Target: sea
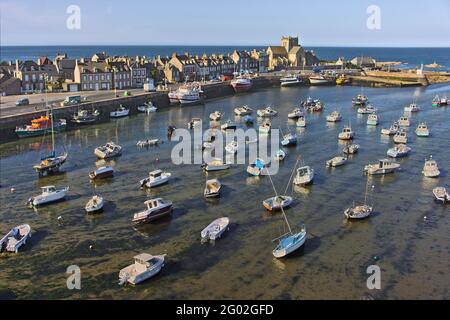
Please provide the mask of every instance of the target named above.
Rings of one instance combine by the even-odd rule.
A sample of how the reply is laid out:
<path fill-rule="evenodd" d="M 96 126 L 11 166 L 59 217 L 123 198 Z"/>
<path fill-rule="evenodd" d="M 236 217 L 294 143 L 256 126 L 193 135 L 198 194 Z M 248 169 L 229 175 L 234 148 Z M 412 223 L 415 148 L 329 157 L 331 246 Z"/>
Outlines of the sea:
<path fill-rule="evenodd" d="M 12 227 L 25 223 L 31 224 L 33 236 L 18 254 L 0 254 L 0 298 L 23 299 L 400 299 L 450 299 L 449 285 L 450 281 L 450 207 L 435 201 L 432 191 L 436 186 L 449 186 L 450 154 L 447 148 L 450 132 L 449 117 L 450 107 L 431 108 L 434 95 L 450 95 L 448 83 L 419 88 L 362 88 L 350 86 L 267 88 L 207 101 L 204 105 L 160 108 L 157 113 L 135 115 L 62 133 L 56 135 L 56 152 L 68 151 L 69 156 L 60 174 L 39 179 L 32 167 L 52 147 L 48 137 L 29 138 L 0 145 L 0 234 L 4 236 Z M 285 232 L 283 215 L 266 211 L 261 202 L 275 195 L 269 177 L 254 177 L 247 174 L 245 165 L 232 165 L 230 169 L 206 174 L 198 164 L 175 165 L 171 160 L 171 152 L 178 142 L 167 140 L 166 133 L 168 124 L 184 129 L 192 118 L 202 118 L 204 130 L 210 127 L 209 114 L 217 110 L 225 114 L 222 121 L 233 120 L 239 128 L 247 129 L 242 119 L 234 116 L 233 108 L 247 104 L 254 110 L 270 105 L 280 113 L 272 119 L 273 128 L 298 133 L 298 146 L 283 149 L 287 155 L 277 174 L 271 177 L 277 192 L 294 197 L 294 204 L 285 212 L 294 231 L 304 225 L 308 234 L 304 248 L 284 259 L 275 259 L 271 253 L 277 244 L 273 240 Z M 387 128 L 404 113 L 404 107 L 415 100 L 422 111 L 411 115 L 411 127 L 405 128 L 412 151 L 408 157 L 397 160 L 401 167 L 396 173 L 370 177 L 363 173 L 364 166 L 387 157 L 386 151 L 394 145 L 392 138 L 380 135 L 381 128 Z M 139 253 L 167 254 L 164 267 L 158 275 L 137 286 L 119 286 L 119 270 L 133 263 L 133 257 Z M 132 225 L 132 215 L 145 209 L 144 201 L 159 197 L 172 201 L 175 209 L 171 217 L 140 226 Z M 349 123 L 355 132 L 355 143 L 360 145 L 360 153 L 350 156 L 347 165 L 332 169 L 326 168 L 326 161 L 342 153 L 345 143 L 338 142 L 338 133 Z M 33 210 L 26 207 L 27 199 L 40 193 L 40 186 L 71 187 L 65 201 Z M 307 128 L 299 128 L 287 119 L 288 112 L 309 96 L 324 102 L 324 112 L 306 115 Z M 376 127 L 366 125 L 367 116 L 358 114 L 350 101 L 359 93 L 366 94 L 378 111 L 381 123 Z M 231 224 L 225 234 L 214 243 L 201 243 L 200 231 L 218 217 L 230 217 Z M 369 188 L 368 201 L 374 208 L 373 216 L 361 221 L 347 221 L 342 213 L 353 203 L 363 203 L 367 184 Z M 111 140 L 123 147 L 122 157 L 106 162 L 96 160 L 93 149 Z M 140 189 L 139 182 L 157 168 L 173 174 L 168 184 L 149 190 Z M 290 179 L 295 169 L 302 164 L 311 166 L 315 171 L 315 182 L 309 187 L 294 187 Z M 206 180 L 218 178 L 223 186 L 221 198 L 209 201 L 202 196 Z M 88 216 L 83 207 L 95 193 L 101 194 L 106 201 L 103 213 Z M 92 183 L 88 175 L 96 166 L 113 165 L 115 173 L 113 178 Z M 439 178 L 425 178 L 422 173 L 425 158 L 432 155 L 443 172 Z M 67 268 L 81 269 L 81 290 L 69 290 Z M 373 290 L 366 285 L 376 266 L 380 269 L 381 288 Z M 416 137 L 414 130 L 422 122 L 427 122 L 432 135 L 427 138 Z M 136 146 L 137 140 L 161 138 L 159 146 L 141 149 Z M 327 123 L 326 115 L 337 109 L 344 117 L 340 123 Z M 255 128 L 263 121 L 258 119 Z"/>
<path fill-rule="evenodd" d="M 233 52 L 233 50 L 250 50 L 255 49 L 259 50 L 266 49 L 268 46 L 261 46 L 257 47 L 251 46 L 2 46 L 0 52 L 0 60 L 4 61 L 27 60 L 35 60 L 42 56 L 46 56 L 52 58 L 58 53 L 67 53 L 69 57 L 75 58 L 84 57 L 90 57 L 95 53 L 104 51 L 113 56 L 120 55 L 153 57 L 158 55 L 165 56 L 171 56 L 173 52 L 182 53 L 188 52 L 194 55 L 211 54 L 225 54 Z M 450 48 L 406 48 L 358 47 L 304 47 L 308 50 L 313 50 L 320 59 L 325 60 L 335 60 L 342 57 L 348 60 L 362 56 L 375 58 L 378 61 L 391 61 L 402 62 L 401 68 L 416 68 L 423 64 L 430 64 L 435 62 L 444 67 L 436 70 L 450 70 Z"/>

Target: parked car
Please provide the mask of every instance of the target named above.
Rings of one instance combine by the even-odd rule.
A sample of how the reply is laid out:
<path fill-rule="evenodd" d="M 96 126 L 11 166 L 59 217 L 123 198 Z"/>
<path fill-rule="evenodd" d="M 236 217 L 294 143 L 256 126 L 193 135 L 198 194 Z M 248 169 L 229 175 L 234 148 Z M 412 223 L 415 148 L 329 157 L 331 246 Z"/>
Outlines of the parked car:
<path fill-rule="evenodd" d="M 16 101 L 16 106 L 20 106 L 29 105 L 30 103 L 28 98 L 22 98 Z"/>

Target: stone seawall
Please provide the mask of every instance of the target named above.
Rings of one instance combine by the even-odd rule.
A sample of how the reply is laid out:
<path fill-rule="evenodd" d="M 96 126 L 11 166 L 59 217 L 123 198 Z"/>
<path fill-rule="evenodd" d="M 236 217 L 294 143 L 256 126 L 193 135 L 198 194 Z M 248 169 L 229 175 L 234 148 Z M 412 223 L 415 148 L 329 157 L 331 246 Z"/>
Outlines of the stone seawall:
<path fill-rule="evenodd" d="M 83 128 L 83 126 L 77 126 L 70 122 L 70 118 L 79 109 L 89 109 L 94 108 L 100 110 L 100 114 L 99 122 L 105 122 L 110 121 L 109 113 L 118 108 L 121 103 L 130 109 L 130 115 L 137 114 L 137 107 L 150 100 L 153 104 L 159 108 L 169 107 L 170 103 L 166 92 L 151 92 L 127 97 L 123 97 L 101 101 L 91 102 L 86 102 L 79 105 L 64 107 L 60 107 L 54 108 L 54 115 L 55 119 L 67 119 L 67 130 L 71 130 L 74 128 Z M 0 118 L 0 143 L 17 140 L 18 138 L 14 131 L 17 126 L 22 126 L 30 123 L 32 119 L 46 114 L 46 110 L 42 110 L 10 116 Z M 228 96 L 235 94 L 229 81 L 202 86 L 207 100 Z M 256 89 L 270 87 L 279 85 L 279 77 L 267 76 L 269 77 L 259 77 L 253 79 L 253 88 Z"/>

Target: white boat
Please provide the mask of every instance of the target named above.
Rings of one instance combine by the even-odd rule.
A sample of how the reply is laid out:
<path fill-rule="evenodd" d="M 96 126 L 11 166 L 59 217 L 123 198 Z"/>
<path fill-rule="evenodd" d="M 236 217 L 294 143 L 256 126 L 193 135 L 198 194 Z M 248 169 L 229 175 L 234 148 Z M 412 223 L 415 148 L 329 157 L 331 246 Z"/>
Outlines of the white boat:
<path fill-rule="evenodd" d="M 339 133 L 338 138 L 340 140 L 352 140 L 354 137 L 354 132 L 353 132 L 351 127 L 349 126 L 345 126 L 342 131 L 343 132 Z"/>
<path fill-rule="evenodd" d="M 159 139 L 149 139 L 145 140 L 141 140 L 136 143 L 136 147 L 137 146 L 141 148 L 151 146 L 157 145 L 159 143 Z"/>
<path fill-rule="evenodd" d="M 214 160 L 206 164 L 203 164 L 202 167 L 203 167 L 205 171 L 216 171 L 225 170 L 230 168 L 230 165 L 225 163 L 220 159 L 219 158 L 215 158 Z"/>
<path fill-rule="evenodd" d="M 313 76 L 310 76 L 309 79 L 311 85 L 323 85 L 331 83 L 331 80 L 330 80 L 326 78 L 322 75 L 317 75 Z"/>
<path fill-rule="evenodd" d="M 282 140 L 281 142 L 282 146 L 289 146 L 296 145 L 298 141 L 298 138 L 296 134 L 294 133 L 289 133 L 285 135 L 284 135 Z"/>
<path fill-rule="evenodd" d="M 219 180 L 217 179 L 206 180 L 206 184 L 204 192 L 204 196 L 205 198 L 209 198 L 220 197 L 220 191 L 222 186 Z"/>
<path fill-rule="evenodd" d="M 368 106 L 358 108 L 357 112 L 360 114 L 371 114 L 376 112 L 377 110 L 376 108 L 369 104 L 370 105 L 366 105 Z"/>
<path fill-rule="evenodd" d="M 297 119 L 302 116 L 304 116 L 304 112 L 299 108 L 297 108 L 293 109 L 288 115 L 288 118 L 291 119 Z"/>
<path fill-rule="evenodd" d="M 221 128 L 223 130 L 236 130 L 237 127 L 235 123 L 234 123 L 230 120 L 226 121 L 223 125 L 222 123 Z"/>
<path fill-rule="evenodd" d="M 216 112 L 211 113 L 209 117 L 210 119 L 210 120 L 214 121 L 218 121 L 222 118 L 224 114 L 223 113 L 219 111 L 214 111 Z"/>
<path fill-rule="evenodd" d="M 112 118 L 116 118 L 125 117 L 129 115 L 129 112 L 130 110 L 126 108 L 122 105 L 120 105 L 118 109 L 116 111 L 110 112 L 110 117 Z"/>
<path fill-rule="evenodd" d="M 445 187 L 438 187 L 434 189 L 433 188 L 433 193 L 436 199 L 437 200 L 443 202 L 441 203 L 445 203 L 450 202 L 450 196 Z"/>
<path fill-rule="evenodd" d="M 423 122 L 419 124 L 415 131 L 416 135 L 420 137 L 429 137 L 430 133 L 428 127 L 426 123 Z"/>
<path fill-rule="evenodd" d="M 103 159 L 108 159 L 113 157 L 120 156 L 122 153 L 122 147 L 112 142 L 107 142 L 104 146 L 100 146 L 95 149 L 94 153 L 98 158 Z"/>
<path fill-rule="evenodd" d="M 375 113 L 373 113 L 369 115 L 367 121 L 367 125 L 376 126 L 377 126 L 379 122 L 379 118 L 377 114 Z"/>
<path fill-rule="evenodd" d="M 171 175 L 172 174 L 168 172 L 164 172 L 161 170 L 155 170 L 151 172 L 150 171 L 148 177 L 139 181 L 139 183 L 141 187 L 153 188 L 161 185 L 167 183 L 170 179 Z"/>
<path fill-rule="evenodd" d="M 201 238 L 204 242 L 206 240 L 210 240 L 214 241 L 220 238 L 225 231 L 226 231 L 228 227 L 230 222 L 229 218 L 225 217 L 214 220 L 212 223 L 211 223 L 204 229 L 201 232 Z"/>
<path fill-rule="evenodd" d="M 296 126 L 302 128 L 306 127 L 306 120 L 304 116 L 300 116 L 297 121 L 296 124 Z"/>
<path fill-rule="evenodd" d="M 265 162 L 261 159 L 257 158 L 255 161 L 248 166 L 246 171 L 251 175 L 256 176 L 265 175 L 268 173 L 267 171 Z"/>
<path fill-rule="evenodd" d="M 85 207 L 86 212 L 89 214 L 100 212 L 103 208 L 104 204 L 104 200 L 102 196 L 98 195 L 94 195 L 87 203 Z"/>
<path fill-rule="evenodd" d="M 150 113 L 156 112 L 158 109 L 153 105 L 151 101 L 148 101 L 150 102 L 143 104 L 145 105 L 139 106 L 137 108 L 138 112 L 145 113 L 149 114 Z"/>
<path fill-rule="evenodd" d="M 276 196 L 267 199 L 263 201 L 263 206 L 269 211 L 278 211 L 285 208 L 289 206 L 293 203 L 293 198 L 289 196 Z"/>
<path fill-rule="evenodd" d="M 281 149 L 277 151 L 274 156 L 274 159 L 278 161 L 283 161 L 285 158 L 286 157 L 286 153 L 282 150 Z"/>
<path fill-rule="evenodd" d="M 297 169 L 297 171 L 296 176 L 293 181 L 294 185 L 304 186 L 312 183 L 314 178 L 314 169 L 313 169 L 308 166 L 304 166 Z"/>
<path fill-rule="evenodd" d="M 342 120 L 342 117 L 338 111 L 334 111 L 328 115 L 326 119 L 328 123 L 329 122 L 337 122 Z"/>
<path fill-rule="evenodd" d="M 273 109 L 269 106 L 264 109 L 261 109 L 257 110 L 257 115 L 260 117 L 273 117 L 277 115 L 278 113 L 277 111 Z"/>
<path fill-rule="evenodd" d="M 347 145 L 343 150 L 343 153 L 348 155 L 349 154 L 354 154 L 358 153 L 360 146 L 357 144 L 349 144 L 351 145 Z"/>
<path fill-rule="evenodd" d="M 374 164 L 370 164 L 365 166 L 364 171 L 370 175 L 380 175 L 385 174 L 392 173 L 399 169 L 401 165 L 392 160 L 388 159 L 383 159 L 378 161 L 378 163 Z"/>
<path fill-rule="evenodd" d="M 146 223 L 159 219 L 166 216 L 170 215 L 173 209 L 173 205 L 171 201 L 164 200 L 161 198 L 155 198 L 157 199 L 152 199 L 143 203 L 147 206 L 147 209 L 141 212 L 134 214 L 132 222 L 137 224 Z"/>
<path fill-rule="evenodd" d="M 287 76 L 280 79 L 280 83 L 281 87 L 294 86 L 301 84 L 301 80 L 297 77 L 294 75 L 289 75 L 291 76 Z"/>
<path fill-rule="evenodd" d="M 264 121 L 259 127 L 259 133 L 262 134 L 268 134 L 271 130 L 271 122 L 267 120 L 268 121 Z"/>
<path fill-rule="evenodd" d="M 235 141 L 233 141 L 229 143 L 225 148 L 226 151 L 231 154 L 235 154 L 238 151 L 239 147 L 238 143 Z"/>
<path fill-rule="evenodd" d="M 337 156 L 327 161 L 326 164 L 327 167 L 336 167 L 344 165 L 347 161 L 347 157 Z"/>
<path fill-rule="evenodd" d="M 25 225 L 20 225 L 15 227 L 8 232 L 0 241 L 0 253 L 7 252 L 18 253 L 21 246 L 25 245 L 27 240 L 31 237 L 31 227 L 27 224 L 23 224 Z"/>
<path fill-rule="evenodd" d="M 410 125 L 410 121 L 408 117 L 406 116 L 402 116 L 398 121 L 398 125 L 401 127 L 409 127 Z"/>
<path fill-rule="evenodd" d="M 401 144 L 406 144 L 407 142 L 407 133 L 405 131 L 401 130 L 399 130 L 394 136 L 393 141 L 394 139 L 394 143 Z"/>
<path fill-rule="evenodd" d="M 28 200 L 28 204 L 32 207 L 35 207 L 63 200 L 65 198 L 66 194 L 69 189 L 69 187 L 68 187 L 61 189 L 56 190 L 55 186 L 43 186 L 45 187 L 41 187 L 42 192 L 39 196 L 32 197 Z"/>
<path fill-rule="evenodd" d="M 397 122 L 393 122 L 395 123 L 389 127 L 391 128 L 388 129 L 384 128 L 381 130 L 381 134 L 390 136 L 394 135 L 399 131 L 399 127 Z"/>
<path fill-rule="evenodd" d="M 394 158 L 398 158 L 407 156 L 411 150 L 411 148 L 404 144 L 398 144 L 392 148 L 388 149 L 387 154 L 389 156 Z"/>
<path fill-rule="evenodd" d="M 430 156 L 431 157 L 427 160 L 426 158 L 422 173 L 425 177 L 436 178 L 434 177 L 439 177 L 440 173 L 440 171 L 437 162 Z"/>
<path fill-rule="evenodd" d="M 135 263 L 120 270 L 119 275 L 119 284 L 122 285 L 127 282 L 134 285 L 138 284 L 154 276 L 159 273 L 164 265 L 164 260 L 166 255 L 154 256 L 146 253 L 142 253 L 134 257 Z"/>
<path fill-rule="evenodd" d="M 406 106 L 405 105 L 404 111 L 407 112 L 416 112 L 420 111 L 420 107 L 415 103 L 411 103 L 410 105 Z"/>
<path fill-rule="evenodd" d="M 199 118 L 192 118 L 190 122 L 188 124 L 188 128 L 191 129 L 195 128 L 196 127 L 201 126 L 202 120 Z"/>
<path fill-rule="evenodd" d="M 235 114 L 239 116 L 251 115 L 253 112 L 253 110 L 246 105 L 243 105 L 245 106 L 235 108 L 234 111 Z"/>

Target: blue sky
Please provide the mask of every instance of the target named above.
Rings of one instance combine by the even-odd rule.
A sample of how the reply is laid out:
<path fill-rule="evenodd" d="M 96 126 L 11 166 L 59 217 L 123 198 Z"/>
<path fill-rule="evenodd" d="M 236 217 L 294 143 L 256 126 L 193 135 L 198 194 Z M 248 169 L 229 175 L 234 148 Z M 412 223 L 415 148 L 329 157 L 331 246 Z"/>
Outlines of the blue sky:
<path fill-rule="evenodd" d="M 233 0 L 219 1 L 195 0 L 191 1 L 177 0 L 156 1 L 152 0 L 107 1 L 103 0 L 61 0 L 57 1 L 43 0 L 0 0 L 1 16 L 1 45 L 103 45 L 107 44 L 164 45 L 259 45 L 278 44 L 281 35 L 299 35 L 302 45 L 311 46 L 439 46 L 450 47 L 450 0 L 423 1 L 419 0 L 343 0 L 339 1 L 329 0 L 314 1 L 308 0 Z M 73 3 L 81 8 L 81 30 L 66 29 L 67 7 Z M 366 11 L 369 5 L 377 5 L 381 10 L 381 30 L 369 30 L 365 24 L 369 16 Z"/>

